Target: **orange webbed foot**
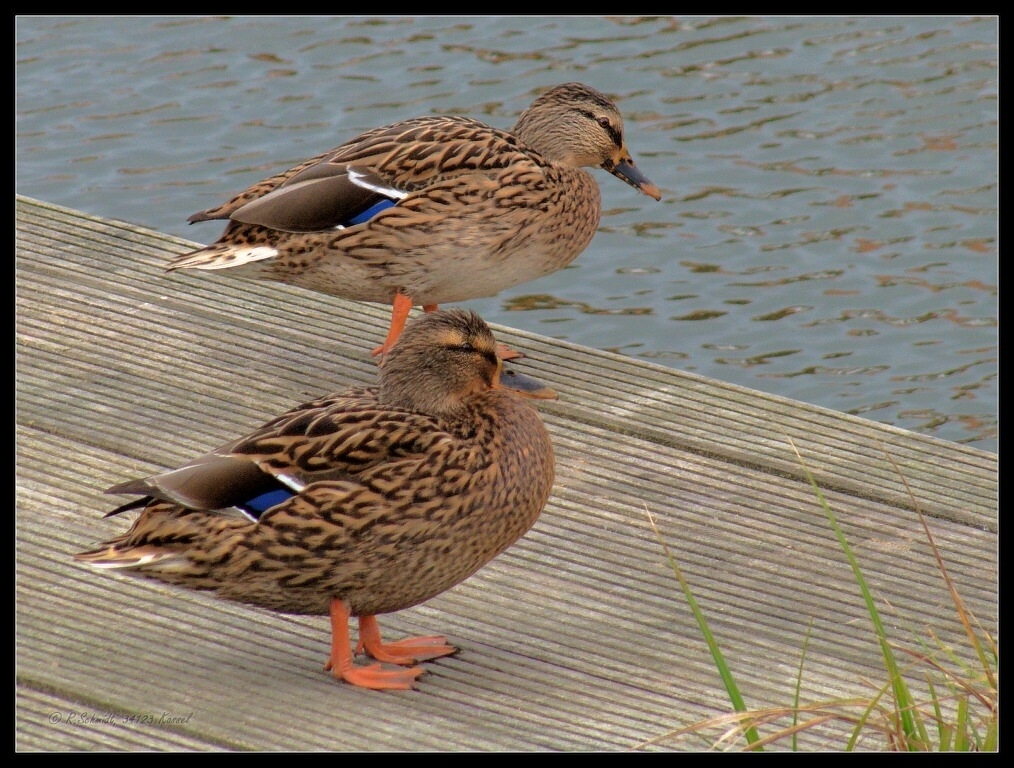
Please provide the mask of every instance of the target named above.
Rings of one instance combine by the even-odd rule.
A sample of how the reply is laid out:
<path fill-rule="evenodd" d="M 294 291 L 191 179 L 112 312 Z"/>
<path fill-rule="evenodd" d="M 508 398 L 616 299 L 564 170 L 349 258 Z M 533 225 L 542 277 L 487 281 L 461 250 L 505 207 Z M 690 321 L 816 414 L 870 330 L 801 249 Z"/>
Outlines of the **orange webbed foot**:
<path fill-rule="evenodd" d="M 375 690 L 411 690 L 416 688 L 416 679 L 427 671 L 421 667 L 385 669 L 379 664 L 374 664 L 367 666 L 355 666 L 350 656 L 348 660 L 342 660 L 336 665 L 331 658 L 324 666 L 324 671 L 331 671 L 336 678 L 357 686 Z"/>
<path fill-rule="evenodd" d="M 438 658 L 456 653 L 458 649 L 448 644 L 443 636 L 429 636 L 413 637 L 390 643 L 383 643 L 375 616 L 359 616 L 360 638 L 356 651 L 364 652 L 379 661 L 402 665 L 410 665 L 422 661 Z"/>
<path fill-rule="evenodd" d="M 415 688 L 416 679 L 427 671 L 421 667 L 386 669 L 380 664 L 374 664 L 367 666 L 358 666 L 353 662 L 348 625 L 350 614 L 348 603 L 333 597 L 330 603 L 330 615 L 332 626 L 332 644 L 331 653 L 327 662 L 324 666 L 324 671 L 331 671 L 336 678 L 357 686 L 375 690 L 409 690 Z M 403 661 L 399 664 L 405 665 L 412 662 Z"/>

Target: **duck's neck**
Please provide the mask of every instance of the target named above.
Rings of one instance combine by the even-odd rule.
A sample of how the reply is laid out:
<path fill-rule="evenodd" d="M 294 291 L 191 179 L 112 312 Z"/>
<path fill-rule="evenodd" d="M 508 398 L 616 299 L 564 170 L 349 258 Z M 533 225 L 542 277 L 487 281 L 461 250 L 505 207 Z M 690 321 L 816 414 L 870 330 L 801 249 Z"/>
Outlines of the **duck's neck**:
<path fill-rule="evenodd" d="M 561 115 L 537 110 L 527 110 L 519 118 L 511 132 L 528 147 L 535 150 L 551 162 L 580 166 L 573 156 L 569 129 Z"/>

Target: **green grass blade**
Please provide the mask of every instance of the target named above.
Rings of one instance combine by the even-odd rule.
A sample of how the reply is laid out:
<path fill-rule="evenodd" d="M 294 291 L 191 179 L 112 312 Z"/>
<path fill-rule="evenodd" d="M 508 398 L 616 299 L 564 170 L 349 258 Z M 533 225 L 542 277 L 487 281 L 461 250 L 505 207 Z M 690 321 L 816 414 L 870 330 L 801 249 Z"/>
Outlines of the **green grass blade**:
<path fill-rule="evenodd" d="M 853 552 L 820 488 L 791 438 L 787 437 L 821 505 L 851 567 L 875 629 L 885 665 L 894 694 L 896 713 L 899 718 L 904 735 L 913 749 L 920 740 L 921 723 L 917 723 L 914 715 L 915 709 L 913 700 L 899 669 L 887 639 L 887 635 L 868 586 Z M 925 734 L 921 738 L 921 743 L 926 744 Z"/>
<path fill-rule="evenodd" d="M 793 705 L 793 729 L 795 729 L 798 724 L 804 663 L 813 626 L 813 617 L 811 616 L 801 651 L 799 667 L 797 674 Z M 798 738 L 797 731 L 793 730 L 792 741 L 792 752 L 798 751 Z"/>
<path fill-rule="evenodd" d="M 991 687 L 995 689 L 997 685 L 992 669 L 977 635 L 971 625 L 966 608 L 944 564 L 943 559 L 937 547 L 925 517 L 905 477 L 891 455 L 887 452 L 884 446 L 878 442 L 882 451 L 899 476 L 913 502 L 937 562 L 938 566 L 969 639 L 970 644 L 976 652 Z M 994 646 L 994 661 L 997 659 Z"/>
<path fill-rule="evenodd" d="M 723 681 L 733 707 L 738 712 L 742 713 L 747 711 L 744 701 L 736 685 L 731 672 L 709 627 L 704 616 L 693 595 L 689 585 L 649 512 L 645 509 L 650 523 L 663 548 L 669 563 L 679 582 L 711 653 L 718 671 Z M 751 725 L 744 730 L 744 736 L 749 744 L 753 745 L 758 743 L 759 737 L 755 727 Z"/>

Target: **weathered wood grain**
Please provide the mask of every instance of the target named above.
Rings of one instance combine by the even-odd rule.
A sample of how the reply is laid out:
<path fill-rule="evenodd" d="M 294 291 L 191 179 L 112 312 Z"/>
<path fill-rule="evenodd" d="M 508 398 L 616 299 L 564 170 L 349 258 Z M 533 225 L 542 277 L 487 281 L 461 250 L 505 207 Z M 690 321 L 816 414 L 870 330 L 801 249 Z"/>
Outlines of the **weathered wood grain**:
<path fill-rule="evenodd" d="M 16 309 L 16 637 L 18 750 L 628 750 L 731 707 L 710 655 L 648 518 L 650 513 L 687 577 L 750 707 L 790 705 L 806 632 L 811 631 L 802 684 L 804 700 L 871 695 L 870 685 L 884 682 L 883 662 L 854 578 L 789 442 L 790 437 L 820 484 L 860 561 L 895 641 L 909 645 L 933 635 L 966 655 L 964 636 L 908 491 L 884 453 L 898 463 L 968 608 L 991 634 L 998 625 L 997 455 L 709 379 L 501 327 L 497 337 L 529 356 L 520 366 L 558 389 L 561 400 L 541 407 L 557 452 L 557 485 L 543 517 L 526 537 L 471 579 L 423 605 L 381 619 L 386 635 L 444 632 L 462 652 L 428 664 L 418 692 L 376 693 L 338 683 L 321 669 L 330 645 L 327 619 L 276 615 L 128 577 L 96 572 L 69 559 L 126 524 L 101 517 L 116 501 L 102 491 L 115 482 L 178 464 L 315 395 L 374 380 L 375 364 L 367 352 L 385 335 L 388 311 L 277 285 L 162 271 L 171 256 L 194 247 L 185 241 L 21 197 L 17 198 Z M 804 749 L 838 749 L 844 729 L 830 726 L 801 734 Z M 186 722 L 111 724 L 108 715 L 169 716 Z M 662 740 L 650 749 L 701 749 L 702 740 Z M 71 712 L 96 712 L 95 722 L 68 724 Z"/>

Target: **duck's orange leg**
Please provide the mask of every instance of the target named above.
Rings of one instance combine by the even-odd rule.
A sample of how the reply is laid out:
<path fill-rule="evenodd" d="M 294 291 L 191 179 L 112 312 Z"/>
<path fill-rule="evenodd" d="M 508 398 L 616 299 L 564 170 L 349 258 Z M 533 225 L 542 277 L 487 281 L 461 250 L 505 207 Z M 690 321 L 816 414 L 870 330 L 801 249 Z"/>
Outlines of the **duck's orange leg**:
<path fill-rule="evenodd" d="M 417 662 L 441 657 L 455 653 L 458 649 L 447 644 L 443 636 L 433 636 L 413 637 L 390 643 L 383 643 L 376 616 L 359 616 L 359 641 L 356 652 L 365 651 L 372 657 L 380 661 L 402 665 L 410 665 Z"/>
<path fill-rule="evenodd" d="M 394 298 L 393 303 L 390 327 L 386 338 L 383 344 L 375 348 L 372 352 L 373 357 L 385 355 L 394 345 L 404 328 L 413 305 L 411 298 L 405 294 L 397 293 Z"/>
<path fill-rule="evenodd" d="M 414 688 L 416 679 L 426 671 L 421 667 L 414 667 L 407 669 L 385 669 L 379 664 L 362 667 L 354 665 L 348 624 L 350 616 L 348 604 L 337 598 L 332 598 L 330 604 L 330 613 L 332 628 L 332 645 L 330 657 L 324 667 L 324 671 L 332 671 L 335 677 L 357 686 L 378 690 L 409 690 Z"/>

